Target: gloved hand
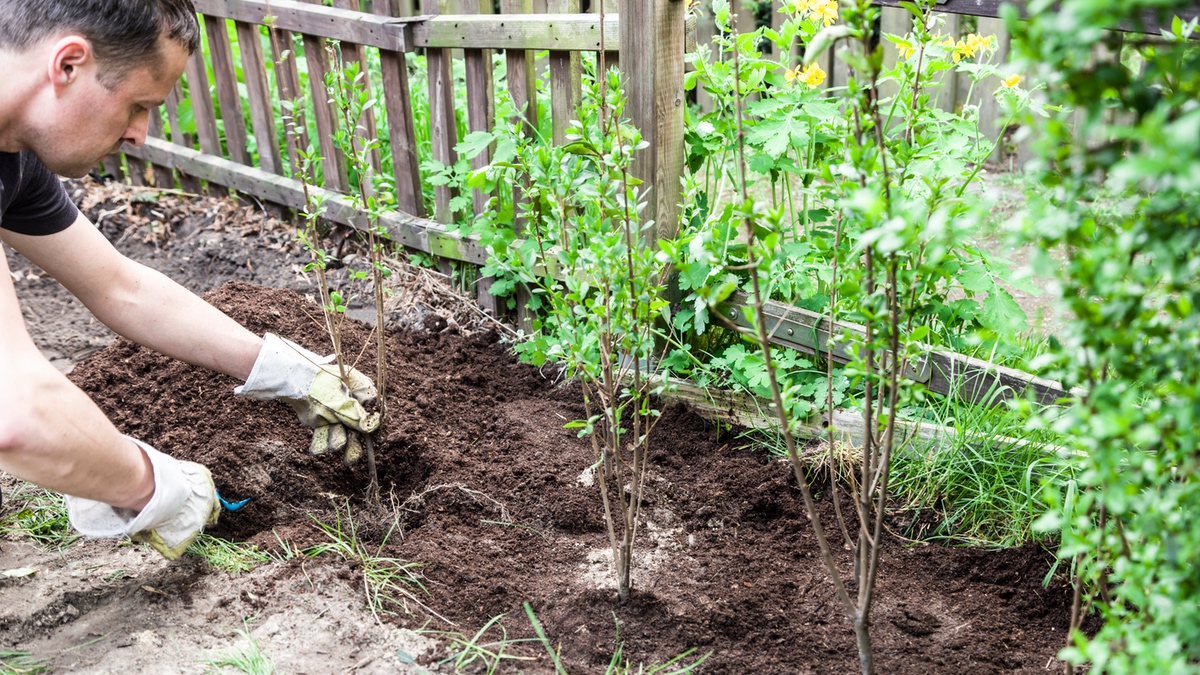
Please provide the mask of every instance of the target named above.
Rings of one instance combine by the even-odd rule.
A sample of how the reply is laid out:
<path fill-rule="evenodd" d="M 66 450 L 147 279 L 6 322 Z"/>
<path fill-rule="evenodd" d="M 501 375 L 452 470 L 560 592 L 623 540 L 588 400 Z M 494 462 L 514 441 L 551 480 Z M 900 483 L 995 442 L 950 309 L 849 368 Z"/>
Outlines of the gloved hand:
<path fill-rule="evenodd" d="M 362 407 L 376 398 L 376 387 L 366 375 L 351 367 L 347 372 L 348 385 L 342 381 L 333 356 L 322 357 L 274 334 L 269 333 L 264 336 L 264 344 L 245 384 L 234 389 L 234 393 L 262 400 L 283 399 L 292 406 L 302 423 L 315 429 L 309 451 L 319 456 L 329 450 L 344 451 L 344 461 L 349 465 L 356 463 L 364 453 L 360 433 L 369 433 L 378 428 L 380 421 L 379 413 L 369 413 Z"/>
<path fill-rule="evenodd" d="M 116 537 L 126 535 L 140 543 L 148 543 L 170 561 L 179 558 L 204 527 L 216 525 L 220 507 L 210 472 L 201 464 L 176 460 L 135 439 L 130 439 L 149 457 L 154 472 L 155 492 L 145 507 L 139 512 L 113 506 L 97 501 L 70 496 L 66 497 L 70 522 L 81 534 L 91 537 Z"/>

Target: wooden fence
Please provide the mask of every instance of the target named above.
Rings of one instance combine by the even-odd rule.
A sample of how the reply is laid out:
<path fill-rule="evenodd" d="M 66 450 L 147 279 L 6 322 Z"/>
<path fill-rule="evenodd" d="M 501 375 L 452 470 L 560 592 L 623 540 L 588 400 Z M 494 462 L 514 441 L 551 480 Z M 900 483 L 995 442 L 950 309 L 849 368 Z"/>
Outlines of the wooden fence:
<path fill-rule="evenodd" d="M 580 0 L 454 0 L 455 14 L 442 13 L 452 0 L 375 0 L 365 7 L 357 0 L 334 0 L 334 7 L 323 7 L 319 0 L 193 0 L 203 22 L 206 46 L 189 60 L 184 77 L 161 110 L 151 113 L 150 136 L 142 147 L 123 146 L 130 182 L 219 193 L 232 190 L 289 210 L 305 207 L 304 187 L 297 178 L 298 150 L 311 142 L 320 149 L 324 187 L 313 190 L 327 198 L 326 219 L 361 229 L 367 218 L 344 196 L 350 189 L 347 165 L 332 140 L 340 125 L 323 77 L 333 67 L 326 41 L 337 40 L 343 62 L 361 62 L 369 80 L 381 84 L 383 98 L 365 132 L 387 139 L 386 152 L 370 158 L 377 170 L 388 170 L 395 181 L 398 210 L 385 215 L 381 222 L 394 242 L 435 256 L 447 268 L 454 260 L 472 270 L 486 262 L 488 253 L 474 241 L 447 231 L 454 191 L 448 186 L 435 186 L 428 213 L 417 144 L 429 144 L 428 156 L 445 165 L 455 164 L 460 116 L 467 132 L 493 129 L 498 87 L 505 87 L 530 133 L 537 122 L 537 75 L 549 83 L 552 135 L 561 144 L 580 101 L 581 58 L 592 58 L 601 48 L 600 16 L 581 12 Z M 673 0 L 621 0 L 622 15 L 606 15 L 603 33 L 629 75 L 628 113 L 651 143 L 634 168 L 652 190 L 648 218 L 667 224 L 678 221 L 677 191 L 683 162 L 684 3 Z M 1029 389 L 1046 404 L 1066 395 L 1057 384 L 960 355 L 935 351 L 909 374 L 935 391 L 973 401 L 995 401 Z M 823 349 L 830 334 L 829 322 L 815 313 L 771 302 L 769 321 L 775 343 L 813 353 Z M 278 127 L 281 101 L 305 108 L 310 122 L 293 138 Z M 418 50 L 425 52 L 424 82 L 410 81 L 409 55 Z M 475 284 L 484 309 L 497 310 L 486 278 Z M 464 74 L 466 111 L 455 110 L 456 71 Z M 505 79 L 493 76 L 493 50 L 504 50 Z M 478 214 L 485 208 L 485 196 L 473 194 L 470 207 Z M 122 176 L 118 158 L 105 160 L 108 172 Z M 476 168 L 491 160 L 486 151 L 472 161 Z M 830 63 L 827 67 L 836 85 L 840 70 Z M 731 304 L 719 311 L 740 315 Z M 538 51 L 548 52 L 545 61 L 534 58 Z M 425 118 L 414 115 L 419 100 Z"/>

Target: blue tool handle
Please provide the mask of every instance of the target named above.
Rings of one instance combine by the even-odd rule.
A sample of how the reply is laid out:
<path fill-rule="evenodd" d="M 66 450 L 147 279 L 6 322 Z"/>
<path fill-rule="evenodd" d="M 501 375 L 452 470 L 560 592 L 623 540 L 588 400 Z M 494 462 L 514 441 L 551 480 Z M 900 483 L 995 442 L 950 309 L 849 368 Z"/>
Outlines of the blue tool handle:
<path fill-rule="evenodd" d="M 221 496 L 218 491 L 217 497 L 222 507 L 226 510 L 232 512 L 238 511 L 245 507 L 251 500 L 250 498 L 235 502 L 228 501 Z"/>

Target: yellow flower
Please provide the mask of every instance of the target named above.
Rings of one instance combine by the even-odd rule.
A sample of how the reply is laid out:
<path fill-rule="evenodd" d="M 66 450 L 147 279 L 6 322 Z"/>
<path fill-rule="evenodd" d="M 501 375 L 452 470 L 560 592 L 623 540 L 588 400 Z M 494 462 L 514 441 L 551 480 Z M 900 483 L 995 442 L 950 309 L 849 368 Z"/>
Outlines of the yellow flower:
<path fill-rule="evenodd" d="M 784 75 L 786 81 L 788 85 L 794 84 L 797 77 L 799 73 L 794 69 L 787 69 Z"/>
<path fill-rule="evenodd" d="M 798 79 L 813 90 L 823 84 L 826 78 L 826 73 L 815 61 L 802 71 L 794 75 L 794 78 Z"/>
<path fill-rule="evenodd" d="M 939 44 L 942 46 L 949 48 L 954 48 L 955 44 L 954 38 L 951 36 L 947 36 L 945 40 L 941 41 Z"/>
<path fill-rule="evenodd" d="M 822 19 L 825 26 L 830 26 L 837 20 L 839 7 L 837 0 L 816 0 L 812 12 L 815 17 Z"/>
<path fill-rule="evenodd" d="M 811 11 L 813 6 L 816 4 L 815 0 L 793 0 L 791 3 L 793 10 L 797 13 L 806 13 Z"/>
<path fill-rule="evenodd" d="M 904 59 L 908 59 L 914 54 L 915 50 L 911 45 L 900 44 L 898 45 L 899 53 L 900 57 Z"/>
<path fill-rule="evenodd" d="M 1007 88 L 1011 88 L 1015 87 L 1020 83 L 1022 78 L 1019 74 L 1013 74 L 1003 80 L 1003 86 Z"/>

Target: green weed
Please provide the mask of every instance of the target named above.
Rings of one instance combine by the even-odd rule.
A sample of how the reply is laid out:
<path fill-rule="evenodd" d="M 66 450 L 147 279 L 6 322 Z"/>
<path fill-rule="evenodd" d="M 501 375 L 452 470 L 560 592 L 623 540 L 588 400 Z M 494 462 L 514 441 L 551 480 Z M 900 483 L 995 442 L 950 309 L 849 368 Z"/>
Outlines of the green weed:
<path fill-rule="evenodd" d="M 80 538 L 71 528 L 65 504 L 61 495 L 28 483 L 20 482 L 14 491 L 6 491 L 4 498 L 8 513 L 0 518 L 0 534 L 30 539 L 45 549 L 56 551 L 62 550 Z"/>
<path fill-rule="evenodd" d="M 201 534 L 189 548 L 189 552 L 201 557 L 212 566 L 232 574 L 239 574 L 250 571 L 262 564 L 270 562 L 273 558 L 270 554 L 260 551 L 255 545 L 239 542 L 233 542 L 205 534 Z"/>
<path fill-rule="evenodd" d="M 207 666 L 206 674 L 222 675 L 229 670 L 247 675 L 275 675 L 276 667 L 272 659 L 262 651 L 261 647 L 250 635 L 248 630 L 242 629 L 237 634 L 246 640 L 246 645 L 239 646 L 230 652 L 219 656 L 205 658 L 203 664 Z"/>
<path fill-rule="evenodd" d="M 336 511 L 336 521 L 332 524 L 327 524 L 313 518 L 319 528 L 329 537 L 330 542 L 316 545 L 303 550 L 303 554 L 309 557 L 328 553 L 336 555 L 357 565 L 363 576 L 364 592 L 367 605 L 375 616 L 394 613 L 392 607 L 402 607 L 411 614 L 410 601 L 448 624 L 455 625 L 423 604 L 414 592 L 408 589 L 414 588 L 423 593 L 427 592 L 415 570 L 420 564 L 382 555 L 393 530 L 389 530 L 380 543 L 373 551 L 368 549 L 358 534 L 357 527 L 347 503 L 344 514 L 340 509 Z"/>
<path fill-rule="evenodd" d="M 15 650 L 0 650 L 0 675 L 41 675 L 53 672 L 53 668 L 47 659 L 34 658 L 29 652 Z"/>
<path fill-rule="evenodd" d="M 507 631 L 501 622 L 505 615 L 499 615 L 490 619 L 477 633 L 470 637 L 460 633 L 430 631 L 425 633 L 445 642 L 450 642 L 446 648 L 449 655 L 437 663 L 439 667 L 449 665 L 458 673 L 470 667 L 474 668 L 470 672 L 483 672 L 489 675 L 499 672 L 502 665 L 509 661 L 530 661 L 535 659 L 508 653 L 508 649 L 513 645 L 524 642 L 537 641 L 532 639 L 513 639 L 508 637 Z M 500 632 L 499 639 L 487 639 L 487 634 L 494 630 Z"/>

